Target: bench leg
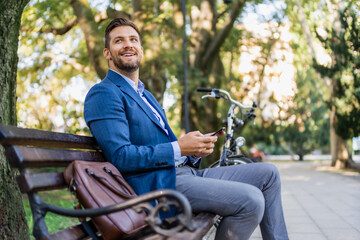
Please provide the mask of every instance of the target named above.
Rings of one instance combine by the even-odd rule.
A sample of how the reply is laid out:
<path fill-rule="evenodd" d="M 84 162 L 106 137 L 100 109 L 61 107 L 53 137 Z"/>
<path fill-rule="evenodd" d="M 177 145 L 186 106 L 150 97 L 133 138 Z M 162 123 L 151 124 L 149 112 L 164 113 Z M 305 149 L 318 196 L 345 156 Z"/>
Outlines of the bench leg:
<path fill-rule="evenodd" d="M 45 221 L 45 219 L 46 211 L 43 210 L 40 198 L 39 198 L 38 194 L 34 193 L 29 193 L 31 194 L 28 194 L 30 204 L 32 212 L 34 226 L 33 227 L 33 234 L 36 240 L 37 239 L 49 239 L 50 237 Z"/>

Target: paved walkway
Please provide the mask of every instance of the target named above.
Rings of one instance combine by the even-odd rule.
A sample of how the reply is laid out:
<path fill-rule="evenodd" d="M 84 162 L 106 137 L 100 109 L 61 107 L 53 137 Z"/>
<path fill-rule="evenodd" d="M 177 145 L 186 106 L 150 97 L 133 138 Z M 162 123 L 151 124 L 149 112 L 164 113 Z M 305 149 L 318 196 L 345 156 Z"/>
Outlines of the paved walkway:
<path fill-rule="evenodd" d="M 320 163 L 306 161 L 304 162 L 279 162 L 275 163 L 280 171 L 282 182 L 282 192 L 285 215 L 290 240 L 360 240 L 360 174 L 352 172 L 336 172 L 328 167 L 330 163 L 328 161 Z M 259 228 L 257 228 L 250 240 L 257 240 L 262 239 Z"/>

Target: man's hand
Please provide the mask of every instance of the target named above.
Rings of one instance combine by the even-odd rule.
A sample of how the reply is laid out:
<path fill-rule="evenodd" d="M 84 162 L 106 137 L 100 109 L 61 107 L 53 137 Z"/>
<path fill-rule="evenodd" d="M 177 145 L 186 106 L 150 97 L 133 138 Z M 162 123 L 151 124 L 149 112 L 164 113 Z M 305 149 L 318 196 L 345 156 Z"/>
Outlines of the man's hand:
<path fill-rule="evenodd" d="M 182 137 L 178 140 L 178 143 L 180 147 L 182 156 L 190 156 L 192 155 L 196 157 L 204 157 L 212 153 L 213 152 L 214 144 L 217 140 L 217 136 L 210 136 L 211 134 L 202 135 L 199 131 L 195 131 L 187 134 Z"/>

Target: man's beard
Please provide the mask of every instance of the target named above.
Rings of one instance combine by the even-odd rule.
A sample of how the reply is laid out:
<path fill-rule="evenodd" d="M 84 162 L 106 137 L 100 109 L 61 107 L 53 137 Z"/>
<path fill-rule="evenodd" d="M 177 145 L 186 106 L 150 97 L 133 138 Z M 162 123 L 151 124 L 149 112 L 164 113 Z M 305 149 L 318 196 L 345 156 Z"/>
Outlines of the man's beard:
<path fill-rule="evenodd" d="M 129 73 L 131 73 L 135 71 L 139 68 L 140 62 L 138 59 L 134 62 L 132 63 L 126 63 L 122 61 L 120 57 L 114 57 L 112 53 L 110 51 L 111 56 L 113 60 L 114 65 L 119 69 Z"/>

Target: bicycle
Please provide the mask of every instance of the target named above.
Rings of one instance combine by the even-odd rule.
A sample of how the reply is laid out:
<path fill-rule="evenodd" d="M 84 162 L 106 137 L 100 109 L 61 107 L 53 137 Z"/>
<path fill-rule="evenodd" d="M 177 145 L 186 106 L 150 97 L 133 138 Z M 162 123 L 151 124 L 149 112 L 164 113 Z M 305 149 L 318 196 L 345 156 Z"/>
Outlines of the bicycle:
<path fill-rule="evenodd" d="M 244 146 L 246 142 L 245 138 L 241 136 L 235 139 L 235 131 L 239 128 L 245 127 L 245 123 L 251 120 L 255 120 L 256 116 L 254 112 L 257 105 L 254 101 L 252 106 L 248 106 L 241 103 L 231 98 L 230 94 L 226 91 L 221 89 L 211 88 L 202 88 L 198 87 L 197 90 L 199 92 L 205 92 L 210 94 L 202 96 L 202 99 L 209 98 L 213 98 L 218 99 L 222 98 L 228 101 L 230 105 L 227 115 L 227 117 L 223 122 L 226 128 L 226 134 L 224 142 L 221 152 L 220 159 L 213 163 L 209 168 L 216 167 L 227 166 L 232 165 L 252 163 L 254 162 L 240 153 L 240 148 Z M 239 117 L 236 116 L 235 111 L 238 107 L 239 111 Z"/>

